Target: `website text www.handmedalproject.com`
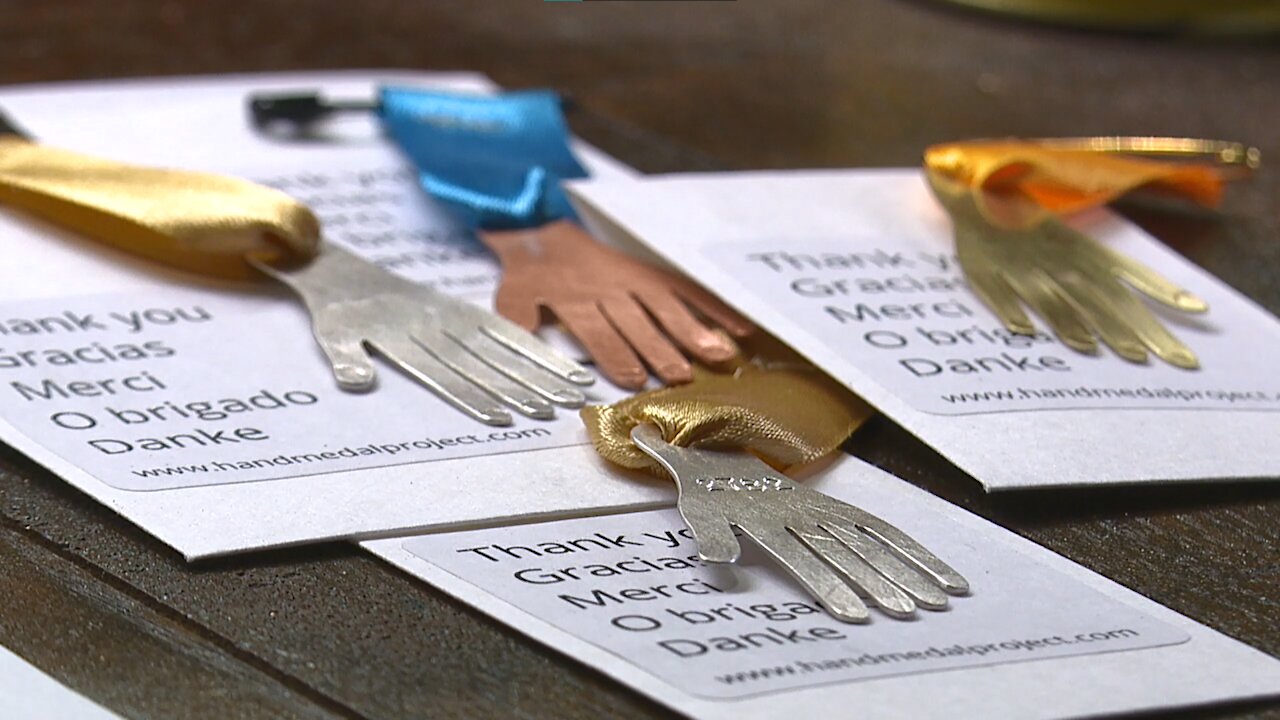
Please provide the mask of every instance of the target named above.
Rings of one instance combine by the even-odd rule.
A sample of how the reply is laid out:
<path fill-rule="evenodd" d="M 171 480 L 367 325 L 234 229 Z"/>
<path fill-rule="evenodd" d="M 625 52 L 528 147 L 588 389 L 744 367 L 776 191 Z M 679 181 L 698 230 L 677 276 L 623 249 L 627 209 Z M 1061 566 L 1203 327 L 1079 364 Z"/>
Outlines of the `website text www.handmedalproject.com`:
<path fill-rule="evenodd" d="M 1192 389 L 1141 386 L 1133 387 L 1082 386 L 1051 388 L 1023 388 L 957 393 L 946 393 L 939 396 L 946 403 L 956 405 L 971 405 L 994 404 L 1025 401 L 1064 401 L 1083 400 L 1152 402 L 1162 404 L 1211 403 L 1259 409 L 1280 409 L 1280 391 Z"/>
<path fill-rule="evenodd" d="M 390 457 L 425 452 L 433 452 L 476 445 L 514 441 L 552 435 L 551 430 L 544 428 L 528 428 L 515 430 L 496 431 L 488 434 L 471 434 L 440 438 L 424 438 L 392 443 L 372 443 L 361 445 L 349 445 L 341 448 L 232 461 L 214 461 L 194 464 L 161 466 L 131 471 L 136 476 L 146 478 L 169 476 L 240 471 L 330 463 L 365 457 Z"/>
<path fill-rule="evenodd" d="M 1055 647 L 1137 638 L 1141 633 L 1132 629 L 1115 629 L 1105 631 L 1085 632 L 1070 636 L 1058 635 L 1033 639 L 1014 639 L 997 642 L 928 648 L 897 652 L 872 653 L 813 661 L 793 661 L 787 663 L 716 675 L 714 680 L 725 685 L 742 685 L 785 678 L 885 665 L 895 665 L 947 658 L 1000 656 L 1007 661 L 1012 654 L 1033 653 Z"/>

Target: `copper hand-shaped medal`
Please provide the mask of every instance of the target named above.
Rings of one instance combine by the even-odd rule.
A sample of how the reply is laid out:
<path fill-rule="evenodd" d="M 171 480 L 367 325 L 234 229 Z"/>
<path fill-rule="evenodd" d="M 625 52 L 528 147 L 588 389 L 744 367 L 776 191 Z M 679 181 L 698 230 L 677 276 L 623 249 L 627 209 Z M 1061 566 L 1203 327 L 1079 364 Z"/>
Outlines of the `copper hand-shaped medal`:
<path fill-rule="evenodd" d="M 734 358 L 736 346 L 704 323 L 699 314 L 732 335 L 745 336 L 752 326 L 693 282 L 638 261 L 593 240 L 573 219 L 575 215 L 560 183 L 587 175 L 571 151 L 558 97 L 546 91 L 524 91 L 492 96 L 467 96 L 402 88 L 382 88 L 379 111 L 385 129 L 420 170 L 420 184 L 433 198 L 451 208 L 458 220 L 475 231 L 500 259 L 504 272 L 496 301 L 498 312 L 530 331 L 554 317 L 574 336 L 610 381 L 633 390 L 644 386 L 650 371 L 667 384 L 687 383 L 692 377 L 690 357 L 712 365 Z"/>
<path fill-rule="evenodd" d="M 1011 332 L 1034 333 L 1034 326 L 1022 307 L 1023 302 L 1042 318 L 1065 344 L 1083 352 L 1095 352 L 1098 337 L 1121 357 L 1134 362 L 1146 362 L 1149 351 L 1170 364 L 1185 368 L 1198 368 L 1198 360 L 1190 348 L 1173 336 L 1132 292 L 1131 288 L 1178 311 L 1197 313 L 1208 309 L 1204 302 L 1157 273 L 1070 228 L 1055 215 L 1020 199 L 984 197 L 981 190 L 967 188 L 930 173 L 930 186 L 952 219 L 959 262 L 972 289 Z"/>
<path fill-rule="evenodd" d="M 682 277 L 641 262 L 597 242 L 572 221 L 558 221 L 535 229 L 481 233 L 482 240 L 497 253 L 505 272 L 495 301 L 498 312 L 530 331 L 554 316 L 582 345 L 605 376 L 619 386 L 636 389 L 643 386 L 650 368 L 665 384 L 678 384 L 692 380 L 692 365 L 684 353 L 706 364 L 720 364 L 736 356 L 736 347 L 695 315 L 695 311 L 737 337 L 750 333 L 751 324 L 694 283 Z"/>

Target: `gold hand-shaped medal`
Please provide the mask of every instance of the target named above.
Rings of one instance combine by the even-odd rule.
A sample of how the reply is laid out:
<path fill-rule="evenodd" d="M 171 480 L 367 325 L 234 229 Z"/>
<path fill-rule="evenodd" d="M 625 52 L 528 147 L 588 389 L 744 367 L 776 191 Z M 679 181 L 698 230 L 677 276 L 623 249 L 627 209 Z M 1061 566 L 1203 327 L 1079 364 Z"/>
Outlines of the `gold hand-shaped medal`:
<path fill-rule="evenodd" d="M 1195 314 L 1208 310 L 1205 302 L 1146 267 L 1073 230 L 1053 214 L 1021 199 L 980 198 L 981 193 L 931 174 L 927 177 L 934 193 L 952 218 L 958 260 L 972 290 L 1012 332 L 1034 334 L 1035 327 L 1023 308 L 1023 303 L 1041 317 L 1064 344 L 1081 352 L 1096 352 L 1098 338 L 1120 356 L 1134 362 L 1146 362 L 1148 350 L 1172 365 L 1190 369 L 1198 367 L 1197 356 L 1162 325 L 1150 310 L 1128 290 L 1134 289 L 1174 309 Z"/>
<path fill-rule="evenodd" d="M 1258 163 L 1258 151 L 1237 144 L 1167 138 L 1090 138 L 1077 140 L 1009 141 L 958 143 L 930 148 L 926 155 L 926 176 L 931 189 L 952 219 L 959 262 L 972 289 L 1010 331 L 1029 335 L 1036 330 L 1022 305 L 1039 315 L 1065 344 L 1082 352 L 1096 352 L 1099 339 L 1127 361 L 1146 362 L 1149 351 L 1174 366 L 1193 369 L 1200 365 L 1194 352 L 1170 333 L 1130 289 L 1180 312 L 1203 313 L 1207 303 L 1145 266 L 1110 249 L 1065 224 L 1057 214 L 1097 206 L 1139 187 L 1156 189 L 1208 205 L 1217 203 L 1224 180 L 1248 174 Z M 1123 154 L 1209 156 L 1236 171 L 1202 165 L 1152 161 Z"/>

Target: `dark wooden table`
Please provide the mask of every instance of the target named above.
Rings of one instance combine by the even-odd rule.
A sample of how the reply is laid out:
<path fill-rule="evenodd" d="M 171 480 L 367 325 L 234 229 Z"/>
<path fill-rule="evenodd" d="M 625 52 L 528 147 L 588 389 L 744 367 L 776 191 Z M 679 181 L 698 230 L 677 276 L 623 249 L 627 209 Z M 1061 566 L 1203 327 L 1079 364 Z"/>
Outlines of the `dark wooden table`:
<path fill-rule="evenodd" d="M 646 172 L 726 168 L 915 165 L 927 143 L 964 137 L 1005 135 L 1172 134 L 1249 141 L 1279 159 L 1280 49 L 1275 43 L 1088 34 L 1012 23 L 905 0 L 548 4 L 536 0 L 323 2 L 83 0 L 9 0 L 0 11 L 0 82 L 347 67 L 481 70 L 508 87 L 554 86 L 577 98 L 573 126 L 581 134 Z M 0 641 L 72 687 L 130 717 L 652 717 L 669 712 L 346 545 L 334 544 L 189 566 L 179 556 L 8 448 L 0 449 Z M 1280 483 L 1207 484 L 1162 488 L 1027 492 L 988 498 L 973 481 L 883 418 L 855 435 L 850 450 L 1216 629 L 1280 655 Z M 1280 312 L 1280 206 L 1276 172 L 1266 170 L 1251 184 L 1232 188 L 1223 212 L 1130 210 L 1131 215 L 1175 248 L 1271 310 Z M 1235 706 L 1208 714 L 1263 716 L 1275 709 Z"/>

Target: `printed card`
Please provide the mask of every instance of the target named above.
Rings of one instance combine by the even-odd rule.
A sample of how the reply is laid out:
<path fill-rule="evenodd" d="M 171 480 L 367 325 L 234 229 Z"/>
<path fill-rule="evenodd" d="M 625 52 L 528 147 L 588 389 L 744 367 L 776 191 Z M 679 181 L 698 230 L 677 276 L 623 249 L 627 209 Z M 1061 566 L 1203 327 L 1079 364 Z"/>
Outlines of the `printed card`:
<path fill-rule="evenodd" d="M 146 491 L 274 479 L 573 446 L 586 442 L 582 424 L 573 410 L 561 410 L 552 421 L 518 418 L 511 427 L 494 428 L 470 421 L 412 381 L 384 366 L 375 394 L 351 394 L 338 389 L 311 338 L 307 314 L 286 296 L 245 299 L 237 295 L 175 288 L 164 293 L 93 296 L 0 305 L 1 321 L 0 371 L 3 417 L 14 429 L 41 442 L 48 450 L 115 488 Z M 625 393 L 608 385 L 587 389 L 592 402 L 611 402 Z"/>
<path fill-rule="evenodd" d="M 1184 370 L 1156 360 L 1143 364 L 1130 363 L 1105 350 L 1093 356 L 1074 352 L 1045 330 L 1029 336 L 1009 333 L 968 288 L 956 260 L 950 222 L 915 170 L 673 176 L 625 183 L 581 182 L 573 190 L 602 232 L 628 235 L 684 270 L 938 450 L 990 489 L 1132 482 L 1275 476 L 1280 470 L 1280 450 L 1269 440 L 1280 431 L 1280 389 L 1269 371 L 1280 363 L 1280 323 L 1271 315 L 1124 220 L 1102 210 L 1073 220 L 1083 232 L 1152 268 L 1205 299 L 1212 310 L 1205 316 L 1180 315 L 1157 307 L 1152 310 L 1201 358 L 1200 370 Z"/>
<path fill-rule="evenodd" d="M 1062 717 L 1160 708 L 1277 692 L 1280 663 L 1140 597 L 1056 555 L 853 458 L 844 458 L 805 483 L 874 513 L 911 534 L 968 578 L 972 592 L 952 599 L 946 611 L 920 611 L 914 620 L 896 620 L 875 611 L 867 626 L 836 622 L 744 537 L 744 558 L 730 566 L 704 564 L 675 509 L 366 542 L 367 549 L 518 629 L 695 718 L 760 718 L 857 706 L 861 717 Z M 1099 677 L 1107 677 L 1107 692 L 1078 692 L 1096 686 Z"/>
<path fill-rule="evenodd" d="M 309 317 L 294 297 L 273 282 L 224 283 L 165 269 L 9 210 L 0 214 L 0 403 L 0 438 L 193 558 L 271 546 L 445 526 L 486 524 L 534 516 L 561 517 L 664 504 L 662 489 L 616 477 L 593 452 L 576 411 L 562 408 L 551 422 L 517 417 L 514 425 L 497 429 L 469 419 L 385 363 L 378 363 L 380 386 L 370 394 L 339 391 L 311 334 Z M 483 306 L 490 306 L 499 272 L 497 261 L 426 198 L 414 172 L 367 116 L 340 121 L 329 140 L 300 142 L 261 135 L 247 125 L 245 102 L 249 92 L 316 87 L 332 97 L 372 97 L 378 82 L 427 83 L 472 92 L 492 87 L 479 76 L 365 72 L 21 88 L 0 91 L 0 107 L 49 144 L 140 163 L 227 172 L 271 184 L 310 204 L 322 219 L 326 239 L 402 276 Z M 627 172 L 598 152 L 582 145 L 582 158 L 598 175 Z M 622 394 L 602 380 L 587 391 L 593 402 L 609 402 Z"/>

